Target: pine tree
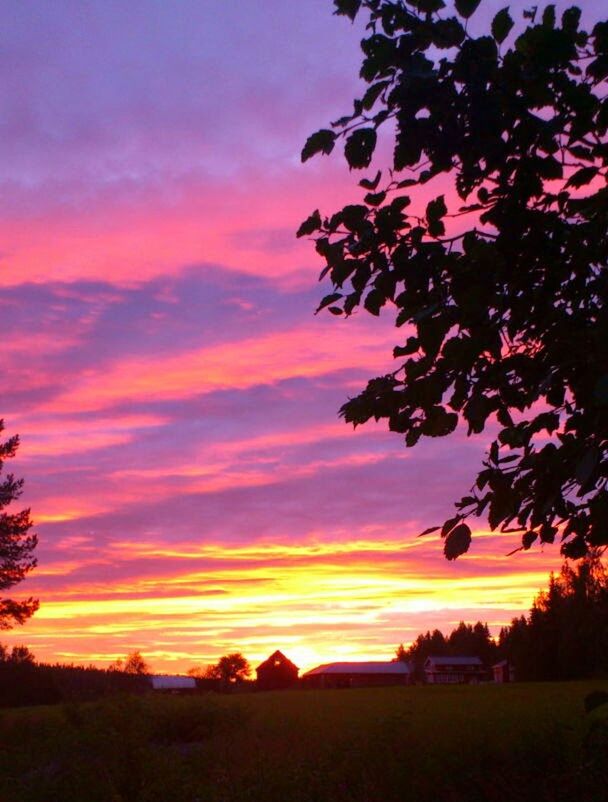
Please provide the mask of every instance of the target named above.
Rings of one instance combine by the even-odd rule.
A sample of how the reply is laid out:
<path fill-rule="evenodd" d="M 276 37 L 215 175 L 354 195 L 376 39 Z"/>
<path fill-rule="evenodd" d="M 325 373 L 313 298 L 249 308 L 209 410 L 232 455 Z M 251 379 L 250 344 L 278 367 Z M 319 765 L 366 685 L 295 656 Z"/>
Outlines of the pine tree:
<path fill-rule="evenodd" d="M 6 508 L 22 494 L 23 479 L 17 479 L 10 473 L 0 479 L 0 594 L 22 581 L 36 565 L 36 559 L 32 556 L 37 544 L 37 536 L 30 533 L 32 522 L 29 508 L 18 512 L 7 512 Z M 38 600 L 31 598 L 19 601 L 7 598 L 0 598 L 0 629 L 10 629 L 16 624 L 23 624 L 38 608 Z M 15 456 L 19 443 L 19 437 L 13 436 L 0 444 L 0 473 L 5 461 Z M 0 434 L 4 431 L 4 422 L 0 419 Z"/>

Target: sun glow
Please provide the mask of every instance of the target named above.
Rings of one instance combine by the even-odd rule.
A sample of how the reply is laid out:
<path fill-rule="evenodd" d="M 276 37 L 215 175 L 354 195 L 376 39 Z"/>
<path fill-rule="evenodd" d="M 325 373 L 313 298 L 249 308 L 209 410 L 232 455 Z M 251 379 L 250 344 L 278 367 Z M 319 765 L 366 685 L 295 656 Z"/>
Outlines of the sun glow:
<path fill-rule="evenodd" d="M 496 628 L 531 599 L 546 577 L 544 571 L 510 571 L 492 575 L 467 571 L 455 579 L 440 560 L 428 556 L 439 544 L 404 538 L 398 540 L 337 542 L 269 543 L 239 545 L 182 543 L 170 547 L 163 543 L 116 541 L 99 553 L 61 564 L 56 571 L 40 571 L 40 577 L 77 576 L 80 571 L 106 564 L 111 583 L 66 581 L 64 587 L 46 593 L 45 603 L 28 627 L 28 641 L 42 660 L 58 654 L 96 654 L 95 661 L 104 665 L 118 652 L 138 647 L 150 655 L 157 670 L 182 670 L 213 660 L 218 652 L 239 649 L 254 663 L 262 660 L 275 648 L 282 648 L 303 669 L 335 658 L 390 658 L 398 643 L 410 640 L 423 628 L 454 623 L 466 615 L 487 619 Z M 119 578 L 125 566 L 138 565 L 138 572 Z M 157 567 L 152 576 L 147 566 Z"/>

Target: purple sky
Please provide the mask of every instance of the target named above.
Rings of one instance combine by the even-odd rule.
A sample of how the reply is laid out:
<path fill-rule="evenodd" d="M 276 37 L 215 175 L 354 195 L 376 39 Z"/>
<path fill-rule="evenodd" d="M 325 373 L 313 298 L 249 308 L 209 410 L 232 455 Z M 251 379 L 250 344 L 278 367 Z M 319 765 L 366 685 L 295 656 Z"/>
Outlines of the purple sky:
<path fill-rule="evenodd" d="M 41 611 L 8 641 L 28 643 L 40 658 L 104 663 L 140 647 L 155 668 L 187 668 L 239 647 L 254 661 L 279 647 L 305 666 L 333 656 L 390 656 L 396 645 L 432 625 L 449 628 L 462 617 L 487 619 L 495 629 L 528 605 L 550 569 L 560 565 L 557 549 L 505 559 L 514 539 L 481 533 L 471 554 L 454 564 L 444 562 L 438 541 L 414 539 L 420 529 L 443 520 L 472 480 L 485 440 L 467 441 L 461 433 L 405 451 L 399 437 L 372 425 L 354 433 L 337 419 L 337 408 L 371 376 L 388 370 L 397 336 L 387 315 L 379 321 L 360 313 L 347 322 L 312 313 L 323 291 L 316 281 L 320 266 L 310 243 L 295 240 L 296 227 L 316 206 L 328 211 L 357 196 L 356 179 L 338 157 L 301 164 L 299 154 L 307 135 L 349 110 L 358 87 L 360 25 L 332 15 L 330 1 L 230 3 L 206 0 L 171 2 L 29 2 L 5 1 L 0 29 L 0 120 L 2 203 L 0 270 L 5 388 L 1 412 L 10 432 L 20 432 L 23 444 L 13 469 L 26 478 L 25 504 L 31 505 L 40 537 L 39 568 L 19 590 L 41 596 Z M 504 3 L 484 2 L 478 26 Z"/>

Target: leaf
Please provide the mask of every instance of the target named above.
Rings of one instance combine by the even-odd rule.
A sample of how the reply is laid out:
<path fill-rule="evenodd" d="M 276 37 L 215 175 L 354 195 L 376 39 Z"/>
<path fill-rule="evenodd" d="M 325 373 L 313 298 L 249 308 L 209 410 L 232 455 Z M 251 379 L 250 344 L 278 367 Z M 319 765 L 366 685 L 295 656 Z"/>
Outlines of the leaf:
<path fill-rule="evenodd" d="M 581 10 L 576 7 L 572 7 L 565 10 L 562 16 L 561 24 L 563 29 L 568 32 L 575 33 L 578 29 L 581 16 Z"/>
<path fill-rule="evenodd" d="M 531 546 L 537 538 L 537 533 L 532 530 L 527 530 L 522 537 L 522 546 L 524 550 L 529 550 Z"/>
<path fill-rule="evenodd" d="M 445 7 L 445 2 L 442 0 L 417 0 L 412 4 L 416 5 L 419 10 L 424 13 L 434 13 L 440 10 Z"/>
<path fill-rule="evenodd" d="M 426 529 L 417 536 L 421 537 L 432 533 L 439 530 L 441 528 L 438 526 L 434 526 Z"/>
<path fill-rule="evenodd" d="M 598 449 L 594 447 L 588 448 L 576 467 L 575 474 L 577 482 L 581 485 L 584 486 L 591 477 L 599 460 L 599 453 Z"/>
<path fill-rule="evenodd" d="M 434 437 L 441 437 L 449 435 L 456 429 L 458 421 L 458 416 L 456 413 L 448 412 L 441 406 L 437 405 L 432 407 L 427 412 L 426 418 L 421 426 L 422 433 L 427 436 Z"/>
<path fill-rule="evenodd" d="M 603 54 L 588 64 L 586 71 L 586 74 L 599 82 L 608 77 L 608 54 Z"/>
<path fill-rule="evenodd" d="M 335 144 L 336 134 L 332 131 L 328 129 L 321 129 L 310 136 L 307 140 L 301 154 L 301 161 L 305 162 L 317 153 L 321 152 L 328 155 L 332 152 Z"/>
<path fill-rule="evenodd" d="M 455 6 L 457 11 L 459 15 L 466 19 L 470 18 L 475 12 L 480 4 L 481 0 L 455 0 Z"/>
<path fill-rule="evenodd" d="M 450 519 L 446 520 L 441 529 L 441 537 L 445 538 L 452 530 L 462 519 L 462 515 L 458 515 Z"/>
<path fill-rule="evenodd" d="M 351 169 L 363 169 L 370 165 L 376 144 L 377 138 L 376 131 L 372 128 L 355 129 L 346 140 L 344 151 L 347 161 Z"/>
<path fill-rule="evenodd" d="M 426 215 L 428 230 L 429 234 L 434 237 L 442 236 L 445 232 L 445 227 L 441 219 L 448 213 L 443 195 L 428 203 L 426 210 Z"/>
<path fill-rule="evenodd" d="M 361 0 L 334 0 L 335 10 L 333 14 L 347 16 L 352 21 L 354 20 L 361 6 Z"/>
<path fill-rule="evenodd" d="M 386 298 L 376 289 L 372 289 L 365 298 L 364 303 L 364 308 L 369 312 L 375 316 L 379 316 L 381 307 L 385 304 Z"/>
<path fill-rule="evenodd" d="M 372 108 L 384 89 L 385 89 L 390 85 L 390 81 L 381 81 L 371 85 L 365 93 L 361 101 L 363 109 L 370 111 Z"/>
<path fill-rule="evenodd" d="M 387 192 L 383 191 L 378 193 L 369 193 L 365 195 L 364 199 L 365 203 L 371 206 L 377 206 L 381 204 L 386 198 L 386 193 Z"/>
<path fill-rule="evenodd" d="M 379 169 L 377 173 L 373 180 L 363 178 L 359 183 L 359 186 L 365 189 L 372 191 L 376 190 L 378 186 L 381 179 L 382 173 Z"/>
<path fill-rule="evenodd" d="M 608 53 L 608 21 L 597 22 L 592 31 L 595 48 L 597 53 Z"/>
<path fill-rule="evenodd" d="M 468 551 L 471 543 L 471 531 L 467 524 L 463 523 L 455 527 L 447 536 L 444 545 L 444 554 L 447 559 L 451 561 L 456 559 L 460 556 Z"/>
<path fill-rule="evenodd" d="M 391 207 L 396 210 L 401 211 L 410 205 L 412 199 L 408 196 L 405 195 L 401 196 L 394 197 L 391 203 Z"/>
<path fill-rule="evenodd" d="M 326 295 L 321 301 L 319 305 L 316 310 L 315 314 L 317 313 L 326 307 L 334 304 L 338 300 L 342 298 L 342 293 L 331 293 L 333 294 Z"/>
<path fill-rule="evenodd" d="M 546 7 L 543 12 L 542 19 L 542 23 L 544 27 L 551 28 L 555 27 L 556 18 L 555 5 L 550 4 Z"/>
<path fill-rule="evenodd" d="M 578 560 L 586 556 L 588 550 L 585 540 L 582 536 L 577 535 L 577 536 L 570 540 L 563 543 L 560 549 L 562 555 L 568 559 Z"/>
<path fill-rule="evenodd" d="M 352 232 L 360 231 L 366 219 L 368 212 L 366 206 L 359 204 L 349 204 L 343 208 L 341 214 L 342 222 L 347 229 Z"/>
<path fill-rule="evenodd" d="M 298 238 L 309 235 L 321 228 L 322 222 L 318 208 L 301 224 L 297 232 L 296 237 Z"/>
<path fill-rule="evenodd" d="M 426 208 L 426 215 L 427 221 L 438 220 L 445 216 L 447 212 L 444 195 L 442 195 L 430 202 L 429 202 Z"/>
<path fill-rule="evenodd" d="M 491 25 L 492 36 L 498 44 L 501 44 L 507 37 L 514 25 L 514 22 L 509 13 L 509 7 L 505 7 L 495 15 Z"/>
<path fill-rule="evenodd" d="M 409 355 L 416 352 L 419 348 L 419 340 L 415 337 L 409 337 L 406 342 L 405 346 L 396 346 L 393 350 L 393 357 L 396 358 Z"/>
<path fill-rule="evenodd" d="M 435 22 L 432 33 L 435 46 L 442 49 L 449 49 L 460 45 L 465 35 L 464 29 L 460 22 L 455 18 L 440 19 Z"/>
<path fill-rule="evenodd" d="M 572 187 L 578 188 L 589 183 L 595 178 L 598 173 L 598 168 L 594 167 L 583 167 L 576 171 L 568 180 L 565 187 L 573 186 Z"/>
<path fill-rule="evenodd" d="M 556 535 L 558 531 L 557 527 L 552 526 L 547 523 L 543 523 L 540 528 L 540 539 L 542 543 L 554 543 Z"/>

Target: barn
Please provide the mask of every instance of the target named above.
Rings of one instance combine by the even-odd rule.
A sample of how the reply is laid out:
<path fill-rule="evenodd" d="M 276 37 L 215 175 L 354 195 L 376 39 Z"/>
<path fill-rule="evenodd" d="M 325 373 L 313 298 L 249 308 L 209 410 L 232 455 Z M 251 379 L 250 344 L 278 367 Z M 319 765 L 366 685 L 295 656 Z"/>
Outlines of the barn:
<path fill-rule="evenodd" d="M 486 673 L 482 662 L 478 657 L 458 656 L 429 656 L 424 664 L 425 681 L 430 684 L 467 684 L 476 683 L 484 679 Z"/>
<path fill-rule="evenodd" d="M 401 661 L 370 661 L 366 662 L 338 662 L 321 665 L 305 673 L 302 678 L 303 686 L 309 688 L 335 688 L 374 687 L 394 685 L 408 685 L 412 683 L 413 679 L 411 668 L 408 664 Z"/>
<path fill-rule="evenodd" d="M 299 671 L 298 667 L 287 658 L 281 651 L 277 650 L 256 668 L 257 686 L 258 690 L 278 690 L 296 686 L 298 683 L 298 675 Z"/>

